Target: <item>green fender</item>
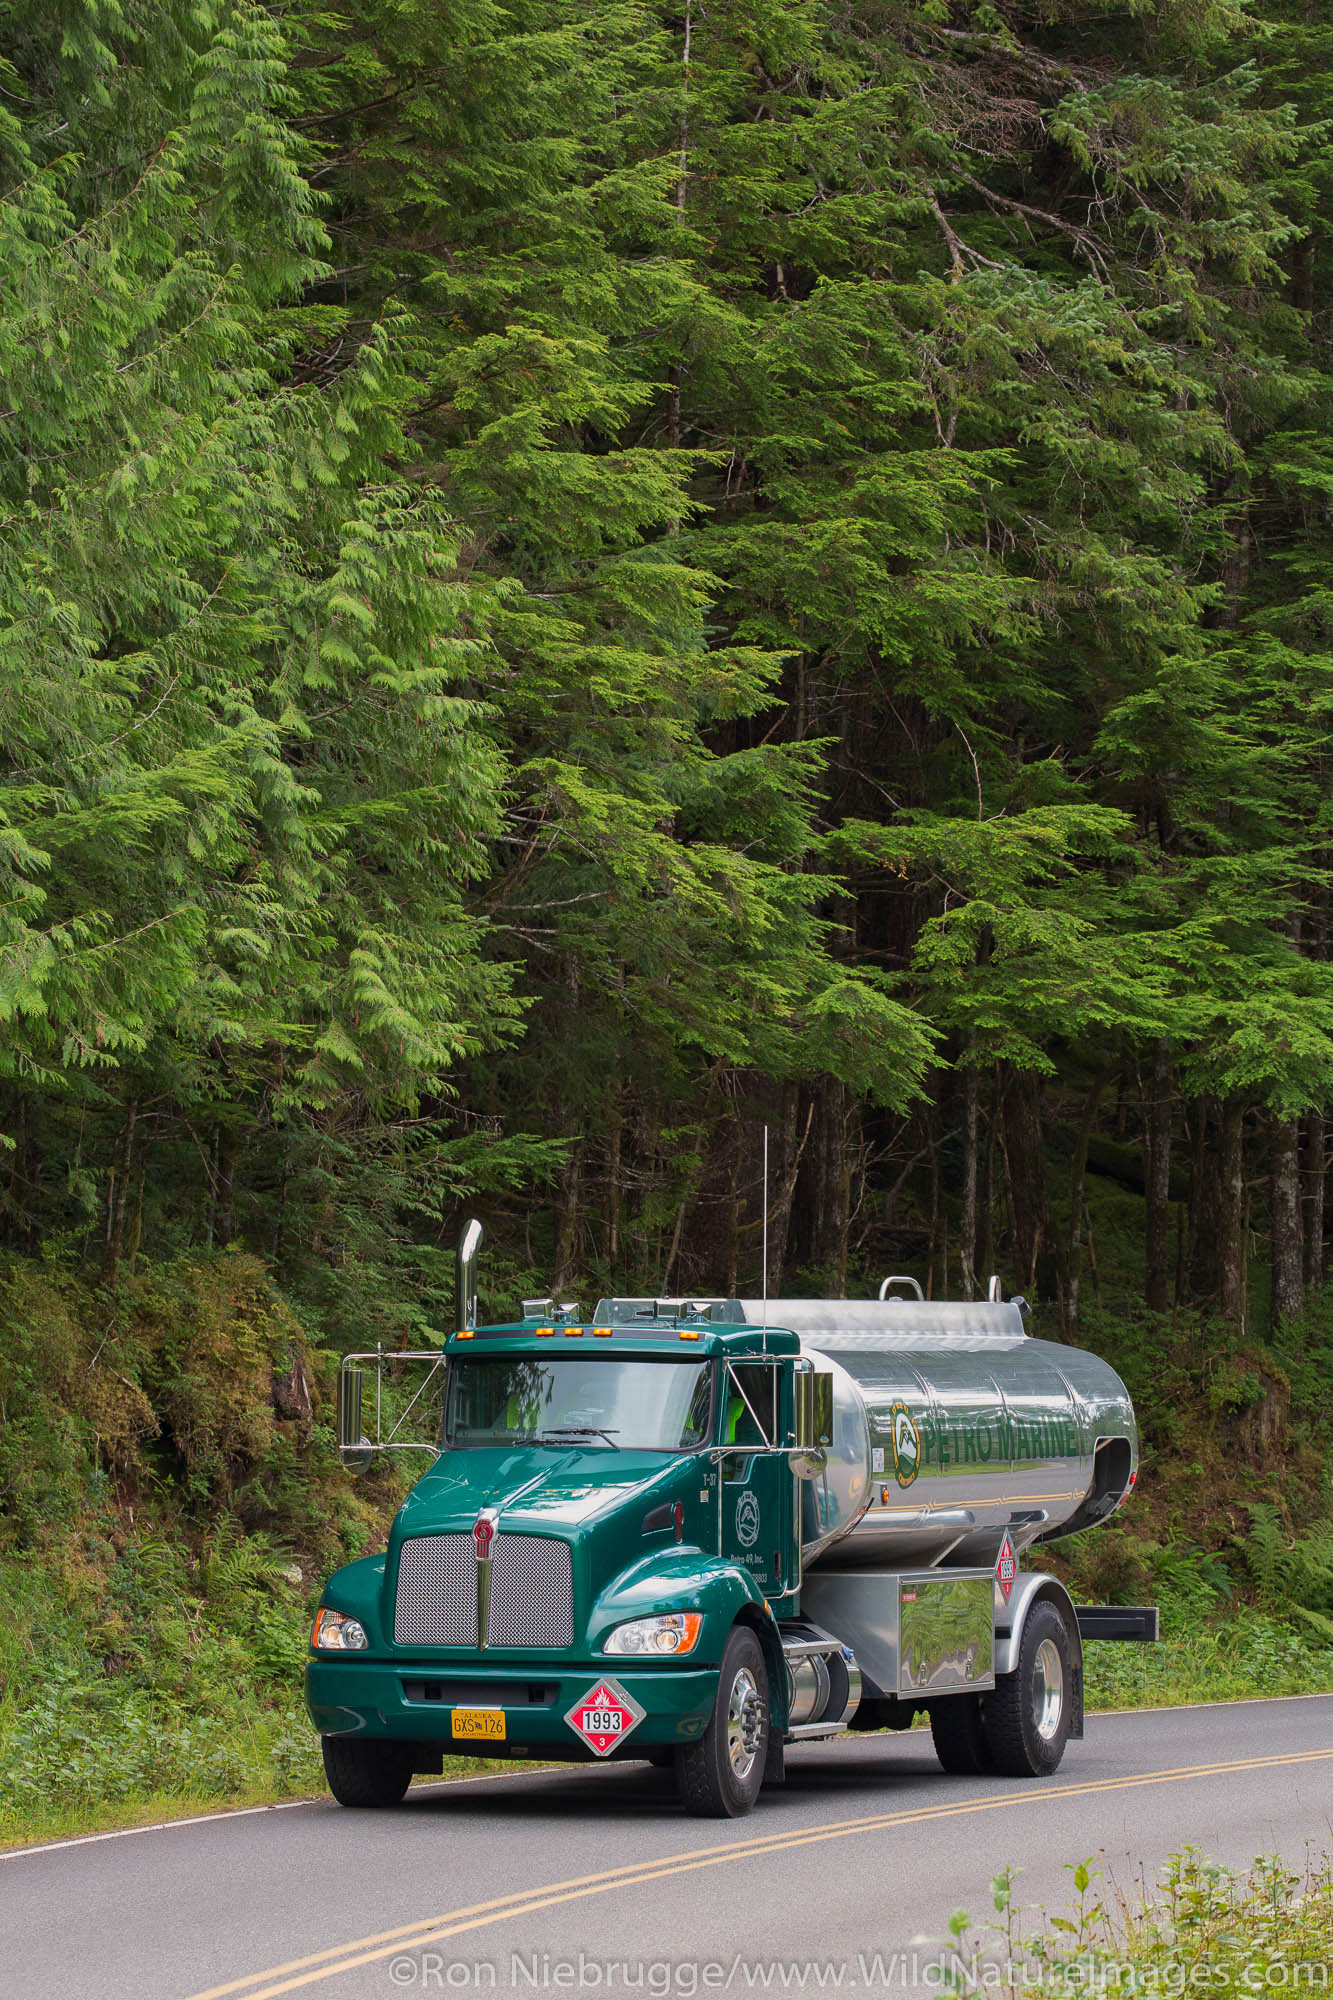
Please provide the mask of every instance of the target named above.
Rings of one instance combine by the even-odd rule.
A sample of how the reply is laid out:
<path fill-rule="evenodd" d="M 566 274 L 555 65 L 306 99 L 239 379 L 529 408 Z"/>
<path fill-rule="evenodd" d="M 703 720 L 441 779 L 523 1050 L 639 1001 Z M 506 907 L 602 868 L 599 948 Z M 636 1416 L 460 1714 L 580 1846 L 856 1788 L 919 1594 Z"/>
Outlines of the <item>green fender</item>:
<path fill-rule="evenodd" d="M 618 1575 L 593 1604 L 587 1631 L 594 1652 L 600 1653 L 612 1629 L 628 1620 L 667 1612 L 696 1610 L 703 1613 L 704 1625 L 690 1661 L 718 1666 L 731 1628 L 739 1622 L 754 1631 L 763 1649 L 769 1678 L 771 1719 L 774 1730 L 785 1730 L 787 1722 L 787 1680 L 777 1623 L 761 1591 L 742 1567 L 720 1556 L 683 1546 L 646 1555 Z"/>
<path fill-rule="evenodd" d="M 389 1636 L 383 1629 L 382 1614 L 385 1556 L 380 1555 L 358 1559 L 334 1571 L 325 1586 L 320 1599 L 321 1605 L 355 1617 L 365 1628 L 372 1653 L 382 1653 L 388 1650 Z"/>

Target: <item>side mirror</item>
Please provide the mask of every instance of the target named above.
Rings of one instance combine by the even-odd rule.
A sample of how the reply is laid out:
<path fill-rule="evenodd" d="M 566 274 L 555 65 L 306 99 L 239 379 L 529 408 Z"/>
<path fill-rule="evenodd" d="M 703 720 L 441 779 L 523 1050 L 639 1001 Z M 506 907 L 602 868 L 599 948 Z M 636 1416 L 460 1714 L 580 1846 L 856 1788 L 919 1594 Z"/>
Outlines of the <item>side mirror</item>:
<path fill-rule="evenodd" d="M 354 1472 L 364 1472 L 371 1463 L 372 1451 L 363 1434 L 362 1424 L 363 1370 L 344 1366 L 339 1374 L 337 1427 L 339 1455 L 345 1468 Z"/>
<path fill-rule="evenodd" d="M 795 1441 L 798 1452 L 812 1452 L 829 1448 L 833 1441 L 833 1378 L 831 1373 L 806 1370 L 795 1374 Z"/>

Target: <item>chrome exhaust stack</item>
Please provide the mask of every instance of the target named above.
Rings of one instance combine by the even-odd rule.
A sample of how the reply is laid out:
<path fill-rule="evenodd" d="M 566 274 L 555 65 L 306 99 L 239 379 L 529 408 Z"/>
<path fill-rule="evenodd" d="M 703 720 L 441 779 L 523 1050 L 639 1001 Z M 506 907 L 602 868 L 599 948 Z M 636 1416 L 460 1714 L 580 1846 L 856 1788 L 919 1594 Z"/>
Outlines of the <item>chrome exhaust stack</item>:
<path fill-rule="evenodd" d="M 459 1329 L 475 1329 L 478 1313 L 478 1299 L 476 1283 L 476 1264 L 483 1232 L 481 1223 L 473 1217 L 466 1224 L 460 1237 L 457 1251 L 456 1324 Z"/>

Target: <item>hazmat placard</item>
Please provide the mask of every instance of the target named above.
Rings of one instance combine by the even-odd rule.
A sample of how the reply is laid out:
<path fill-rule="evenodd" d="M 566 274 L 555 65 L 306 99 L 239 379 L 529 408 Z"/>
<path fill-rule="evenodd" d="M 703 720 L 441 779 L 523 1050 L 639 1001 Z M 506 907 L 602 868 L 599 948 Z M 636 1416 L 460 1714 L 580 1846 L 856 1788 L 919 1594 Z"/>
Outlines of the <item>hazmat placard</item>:
<path fill-rule="evenodd" d="M 565 1721 L 598 1756 L 607 1756 L 643 1720 L 646 1712 L 615 1679 L 607 1677 L 595 1684 L 566 1714 Z"/>

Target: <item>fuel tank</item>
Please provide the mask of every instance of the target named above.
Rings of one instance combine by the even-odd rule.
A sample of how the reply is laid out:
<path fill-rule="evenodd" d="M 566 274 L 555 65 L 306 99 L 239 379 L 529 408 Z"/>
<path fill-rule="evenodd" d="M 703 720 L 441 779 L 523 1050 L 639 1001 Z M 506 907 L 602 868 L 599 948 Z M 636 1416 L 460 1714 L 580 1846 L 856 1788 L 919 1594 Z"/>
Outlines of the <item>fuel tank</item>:
<path fill-rule="evenodd" d="M 824 1471 L 803 1487 L 802 1541 L 804 1566 L 925 1567 L 993 1562 L 1007 1530 L 1016 1554 L 1039 1542 L 1075 1532 L 1113 1513 L 1137 1476 L 1137 1430 L 1129 1393 L 1111 1366 L 1085 1351 L 1028 1337 L 1017 1303 L 880 1301 L 798 1300 L 740 1301 L 744 1322 L 789 1328 L 813 1367 L 833 1375 L 834 1432 Z"/>

